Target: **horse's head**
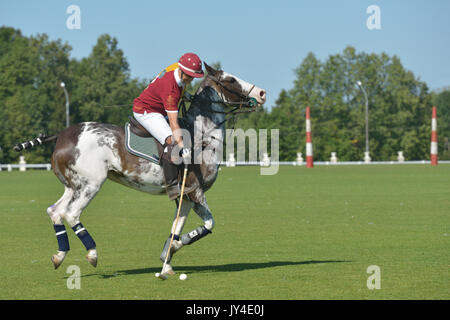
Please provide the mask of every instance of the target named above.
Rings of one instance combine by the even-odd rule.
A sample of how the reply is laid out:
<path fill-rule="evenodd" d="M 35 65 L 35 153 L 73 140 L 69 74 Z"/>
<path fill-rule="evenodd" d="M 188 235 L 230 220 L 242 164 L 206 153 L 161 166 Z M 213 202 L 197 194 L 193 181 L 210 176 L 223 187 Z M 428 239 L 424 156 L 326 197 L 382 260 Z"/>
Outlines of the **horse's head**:
<path fill-rule="evenodd" d="M 223 147 L 225 139 L 225 122 L 239 113 L 255 111 L 257 107 L 265 103 L 266 99 L 266 91 L 235 76 L 221 70 L 217 70 L 204 63 L 208 73 L 200 85 L 185 117 L 181 119 L 180 126 L 189 130 L 194 150 L 200 150 L 201 152 L 194 151 L 193 154 L 199 157 L 195 159 L 196 163 L 204 163 L 213 164 L 214 169 L 221 160 Z M 233 110 L 225 111 L 225 106 L 232 106 Z M 247 106 L 249 110 L 241 110 Z"/>
<path fill-rule="evenodd" d="M 224 71 L 215 69 L 204 63 L 208 73 L 203 84 L 212 86 L 217 92 L 223 103 L 233 105 L 252 107 L 260 106 L 266 102 L 266 91 L 235 76 Z"/>

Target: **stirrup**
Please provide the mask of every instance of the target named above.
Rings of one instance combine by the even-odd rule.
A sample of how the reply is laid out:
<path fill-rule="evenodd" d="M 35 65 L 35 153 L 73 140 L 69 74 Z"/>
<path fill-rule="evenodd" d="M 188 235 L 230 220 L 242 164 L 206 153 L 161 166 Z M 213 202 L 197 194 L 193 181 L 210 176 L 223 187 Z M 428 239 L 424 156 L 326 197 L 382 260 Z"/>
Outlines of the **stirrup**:
<path fill-rule="evenodd" d="M 178 183 L 175 185 L 166 187 L 166 190 L 170 200 L 174 200 L 178 198 L 179 197 L 181 193 L 181 189 Z M 184 196 L 185 195 L 191 192 L 196 189 L 197 186 L 195 185 L 193 186 L 185 186 L 184 192 Z"/>
<path fill-rule="evenodd" d="M 166 189 L 168 195 L 170 200 L 173 200 L 177 199 L 180 194 L 181 191 L 177 183 L 176 185 L 168 187 Z"/>

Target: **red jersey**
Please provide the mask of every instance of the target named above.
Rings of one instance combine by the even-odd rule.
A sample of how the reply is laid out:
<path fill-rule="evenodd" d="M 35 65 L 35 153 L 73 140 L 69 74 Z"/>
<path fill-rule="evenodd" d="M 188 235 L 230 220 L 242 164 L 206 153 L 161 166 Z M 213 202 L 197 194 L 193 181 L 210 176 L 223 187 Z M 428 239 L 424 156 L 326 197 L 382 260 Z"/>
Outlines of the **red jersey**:
<path fill-rule="evenodd" d="M 175 64 L 170 66 L 160 73 L 134 101 L 133 112 L 140 113 L 149 112 L 156 112 L 166 116 L 168 112 L 178 112 L 178 103 L 182 95 L 184 87 L 182 82 L 178 74 L 178 68 L 174 69 L 173 68 Z"/>

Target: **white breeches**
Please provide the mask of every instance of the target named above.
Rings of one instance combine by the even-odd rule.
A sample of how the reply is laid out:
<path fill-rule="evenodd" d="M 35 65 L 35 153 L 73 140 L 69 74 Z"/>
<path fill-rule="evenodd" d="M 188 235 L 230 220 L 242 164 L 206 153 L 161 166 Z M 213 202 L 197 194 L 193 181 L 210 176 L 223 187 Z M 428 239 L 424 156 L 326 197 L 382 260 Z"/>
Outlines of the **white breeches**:
<path fill-rule="evenodd" d="M 166 138 L 172 135 L 172 131 L 166 119 L 162 114 L 154 112 L 150 113 L 144 112 L 144 114 L 138 113 L 134 113 L 134 116 L 137 121 L 155 138 L 163 145 L 164 145 Z"/>

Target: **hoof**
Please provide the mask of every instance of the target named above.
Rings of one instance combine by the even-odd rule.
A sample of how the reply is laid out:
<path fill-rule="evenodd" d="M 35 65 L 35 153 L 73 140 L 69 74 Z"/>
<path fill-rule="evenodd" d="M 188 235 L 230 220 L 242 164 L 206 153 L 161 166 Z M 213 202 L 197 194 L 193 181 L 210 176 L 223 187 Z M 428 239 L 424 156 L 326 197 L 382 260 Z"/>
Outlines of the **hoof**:
<path fill-rule="evenodd" d="M 97 257 L 94 257 L 86 256 L 87 261 L 94 267 L 98 266 L 97 265 Z"/>
<path fill-rule="evenodd" d="M 62 259 L 60 259 L 57 255 L 53 255 L 51 258 L 52 264 L 53 262 L 54 269 L 56 269 L 61 265 L 62 261 Z"/>
<path fill-rule="evenodd" d="M 52 264 L 53 262 L 54 269 L 56 269 L 61 265 L 64 260 L 65 256 L 65 252 L 58 252 L 58 254 L 53 255 L 51 258 Z"/>
<path fill-rule="evenodd" d="M 95 249 L 91 249 L 93 250 L 89 250 L 88 254 L 86 256 L 87 261 L 94 267 L 98 266 L 97 265 L 98 258 L 97 257 L 97 253 Z"/>
<path fill-rule="evenodd" d="M 163 270 L 162 271 L 163 274 L 170 275 L 175 275 L 175 273 L 171 265 L 170 264 L 166 264 Z"/>

